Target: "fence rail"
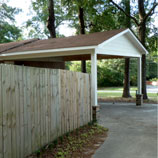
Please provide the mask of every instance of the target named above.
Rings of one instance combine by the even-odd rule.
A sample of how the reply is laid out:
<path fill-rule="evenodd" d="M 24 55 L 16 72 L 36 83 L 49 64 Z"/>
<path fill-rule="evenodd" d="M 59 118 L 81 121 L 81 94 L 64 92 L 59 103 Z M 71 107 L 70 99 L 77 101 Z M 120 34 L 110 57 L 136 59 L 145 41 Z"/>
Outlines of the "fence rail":
<path fill-rule="evenodd" d="M 92 119 L 90 75 L 77 72 L 72 72 L 64 70 L 47 69 L 28 67 L 23 67 L 11 65 L 5 65 L 1 64 L 0 67 L 0 158 L 23 158 L 30 154 L 41 147 L 48 143 L 52 141 L 59 136 L 65 133 L 73 130 L 83 125 L 88 123 Z"/>

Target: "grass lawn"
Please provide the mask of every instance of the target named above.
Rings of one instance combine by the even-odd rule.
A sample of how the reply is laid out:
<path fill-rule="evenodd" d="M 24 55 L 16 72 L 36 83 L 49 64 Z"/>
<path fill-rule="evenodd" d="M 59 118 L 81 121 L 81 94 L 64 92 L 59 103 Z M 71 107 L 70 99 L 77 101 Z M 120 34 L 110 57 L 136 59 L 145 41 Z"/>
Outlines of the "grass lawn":
<path fill-rule="evenodd" d="M 110 92 L 111 93 L 107 92 L 98 92 L 98 97 L 101 98 L 107 98 L 112 97 L 110 98 L 115 97 L 122 97 L 122 93 L 120 92 L 112 92 L 114 93 Z M 158 99 L 158 95 L 155 93 L 148 93 L 148 95 L 149 99 L 153 100 L 157 100 Z M 133 93 L 131 92 L 132 97 L 135 98 L 136 93 L 134 91 Z"/>
<path fill-rule="evenodd" d="M 114 90 L 119 91 L 123 91 L 123 87 L 101 87 L 103 88 L 98 88 L 98 90 L 112 90 L 110 91 Z M 130 87 L 131 92 L 132 91 L 135 91 L 139 88 L 135 87 Z"/>

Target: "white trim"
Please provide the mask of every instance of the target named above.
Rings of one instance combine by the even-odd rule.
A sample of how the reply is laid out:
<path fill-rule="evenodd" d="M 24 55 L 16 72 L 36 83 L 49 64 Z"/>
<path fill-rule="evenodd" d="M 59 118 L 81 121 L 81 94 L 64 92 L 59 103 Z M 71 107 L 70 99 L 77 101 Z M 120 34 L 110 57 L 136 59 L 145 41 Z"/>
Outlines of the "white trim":
<path fill-rule="evenodd" d="M 114 51 L 116 52 L 112 52 L 108 53 L 110 52 L 108 51 L 103 48 L 96 48 L 96 50 L 97 54 L 108 55 L 117 56 L 130 57 L 141 57 L 141 53 L 140 55 L 138 54 L 136 55 L 135 53 L 133 56 L 132 52 L 130 55 L 128 54 L 123 53 L 119 52 Z"/>
<path fill-rule="evenodd" d="M 92 106 L 98 106 L 97 95 L 97 54 L 95 50 L 92 54 L 91 52 L 91 92 L 92 102 Z"/>
<path fill-rule="evenodd" d="M 138 90 L 138 94 L 142 94 L 142 64 L 141 57 L 138 58 L 137 67 L 137 82 Z"/>
<path fill-rule="evenodd" d="M 60 52 L 56 52 L 52 53 L 52 52 L 47 53 L 31 54 L 20 55 L 10 56 L 1 56 L 0 58 L 3 60 L 13 60 L 28 59 L 41 58 L 56 57 L 68 56 L 77 55 L 84 55 L 91 54 L 91 52 L 95 49 L 86 49 L 88 50 L 84 49 L 86 50 L 81 51 L 83 50 L 70 51 Z"/>
<path fill-rule="evenodd" d="M 85 50 L 90 49 L 94 49 L 98 46 L 88 46 L 84 47 L 77 47 L 65 48 L 53 49 L 43 50 L 31 51 L 17 52 L 9 53 L 5 54 L 1 54 L 0 56 L 4 56 L 2 57 L 9 56 L 24 55 L 28 55 L 31 54 L 29 55 L 34 54 L 46 53 L 61 52 L 70 51 Z"/>

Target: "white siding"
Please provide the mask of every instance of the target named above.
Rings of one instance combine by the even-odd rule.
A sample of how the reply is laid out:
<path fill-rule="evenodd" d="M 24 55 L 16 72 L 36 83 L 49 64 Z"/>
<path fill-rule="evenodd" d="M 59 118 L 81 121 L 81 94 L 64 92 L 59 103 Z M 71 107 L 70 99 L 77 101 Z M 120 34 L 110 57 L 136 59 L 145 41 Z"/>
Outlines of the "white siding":
<path fill-rule="evenodd" d="M 129 39 L 125 33 L 124 35 L 122 35 L 112 40 L 111 40 L 104 42 L 98 46 L 97 51 L 98 54 L 112 55 L 123 56 L 136 57 L 140 57 L 141 53 L 137 48 Z"/>

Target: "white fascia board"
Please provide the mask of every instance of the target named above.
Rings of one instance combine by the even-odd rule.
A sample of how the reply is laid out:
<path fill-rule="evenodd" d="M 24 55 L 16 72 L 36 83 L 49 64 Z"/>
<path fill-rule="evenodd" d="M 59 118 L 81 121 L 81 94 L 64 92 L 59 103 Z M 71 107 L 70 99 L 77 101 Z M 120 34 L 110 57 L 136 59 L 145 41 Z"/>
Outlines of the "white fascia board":
<path fill-rule="evenodd" d="M 60 52 L 75 51 L 86 50 L 90 49 L 94 49 L 98 46 L 87 46 L 85 47 L 77 47 L 65 48 L 53 49 L 43 50 L 31 51 L 17 52 L 9 53 L 5 54 L 1 54 L 0 57 L 14 56 L 21 55 L 31 55 L 35 54 L 48 53 L 56 53 Z M 74 53 L 76 55 L 81 53 Z M 83 54 L 82 52 L 81 54 Z"/>
<path fill-rule="evenodd" d="M 128 54 L 123 53 L 119 52 L 119 53 L 115 51 L 108 51 L 103 48 L 99 48 L 99 47 L 95 49 L 97 54 L 105 55 L 118 56 L 131 57 L 141 57 L 141 53 L 140 55 L 138 54 L 134 54 L 130 53 L 130 55 Z M 110 53 L 109 54 L 109 52 L 110 52 Z"/>

